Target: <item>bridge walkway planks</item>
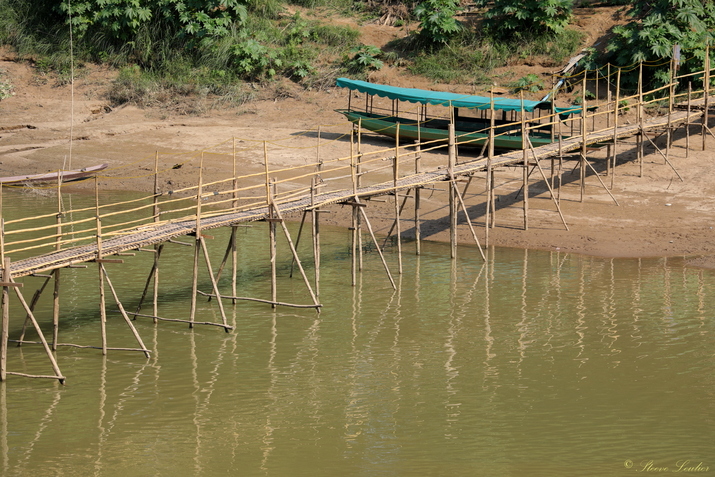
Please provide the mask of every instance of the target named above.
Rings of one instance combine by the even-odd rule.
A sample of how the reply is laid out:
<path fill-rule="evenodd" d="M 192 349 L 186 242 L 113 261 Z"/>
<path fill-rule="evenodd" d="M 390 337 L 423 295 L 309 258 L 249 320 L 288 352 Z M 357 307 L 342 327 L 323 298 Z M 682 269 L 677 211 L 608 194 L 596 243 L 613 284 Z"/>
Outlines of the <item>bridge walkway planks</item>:
<path fill-rule="evenodd" d="M 390 181 L 360 188 L 355 193 L 349 189 L 316 194 L 313 200 L 308 196 L 276 204 L 282 213 L 295 212 L 347 201 L 356 198 L 366 198 L 449 180 L 450 174 L 447 168 L 401 177 L 396 184 Z M 196 234 L 196 219 L 187 219 L 154 226 L 150 224 L 139 227 L 133 232 L 102 242 L 102 256 L 105 257 L 168 241 L 173 238 Z M 11 262 L 12 277 L 22 277 L 95 260 L 97 256 L 97 244 L 93 243 Z M 267 205 L 250 210 L 212 216 L 208 213 L 201 218 L 201 230 L 206 230 L 266 219 L 269 215 Z M 560 148 L 557 142 L 528 151 L 530 159 L 536 158 L 541 159 L 564 153 L 581 150 L 584 137 L 575 136 L 562 140 Z M 469 174 L 487 169 L 488 158 L 482 158 L 457 164 L 452 173 L 456 176 Z M 523 161 L 523 151 L 519 150 L 494 157 L 491 166 L 503 166 Z M 610 142 L 614 137 L 614 130 L 611 128 L 586 135 L 586 145 Z M 692 121 L 702 117 L 702 111 L 676 111 L 671 114 L 670 123 L 675 124 Z M 639 132 L 640 124 L 625 124 L 615 130 L 615 138 L 631 137 Z M 668 116 L 660 116 L 644 122 L 643 127 L 646 131 L 668 126 Z"/>

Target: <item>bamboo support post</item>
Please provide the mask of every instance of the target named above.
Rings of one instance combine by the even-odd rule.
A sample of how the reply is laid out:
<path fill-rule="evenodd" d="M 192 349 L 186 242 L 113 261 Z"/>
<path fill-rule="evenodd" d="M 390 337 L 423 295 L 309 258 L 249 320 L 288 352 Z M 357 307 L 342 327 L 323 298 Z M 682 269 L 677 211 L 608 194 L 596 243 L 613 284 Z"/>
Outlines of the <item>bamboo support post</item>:
<path fill-rule="evenodd" d="M 455 127 L 453 121 L 449 126 L 448 153 L 448 176 L 450 181 L 449 186 L 449 207 L 450 229 L 450 242 L 451 258 L 455 260 L 457 253 L 457 205 L 455 197 L 455 190 L 456 186 L 454 180 L 455 152 Z"/>
<path fill-rule="evenodd" d="M 198 265 L 202 238 L 201 229 L 202 196 L 203 188 L 203 173 L 204 153 L 202 152 L 200 161 L 196 200 L 195 238 L 192 272 L 192 290 L 191 294 L 189 328 L 193 328 L 193 323 L 195 319 L 197 303 L 198 279 L 199 268 Z"/>
<path fill-rule="evenodd" d="M 52 275 L 48 275 L 45 280 L 41 286 L 34 294 L 30 302 L 30 309 L 34 312 L 35 307 L 39 299 L 47 285 L 53 277 Z M 26 316 L 19 339 L 18 346 L 19 347 L 24 339 L 26 333 L 27 327 L 30 322 L 30 316 L 26 314 Z M 53 351 L 57 350 L 53 347 Z M 54 334 L 54 328 L 53 331 Z"/>
<path fill-rule="evenodd" d="M 400 216 L 401 210 L 399 204 L 399 198 L 397 186 L 399 178 L 399 136 L 400 124 L 399 121 L 396 125 L 395 154 L 393 168 L 393 178 L 394 200 L 395 221 L 398 257 L 398 275 L 403 273 L 402 253 L 401 232 Z"/>
<path fill-rule="evenodd" d="M 487 201 L 485 215 L 485 247 L 489 247 L 489 230 L 492 225 L 493 216 L 492 211 L 494 203 L 493 166 L 492 164 L 495 150 L 494 146 L 495 134 L 495 121 L 494 94 L 493 89 L 490 92 L 490 106 L 489 110 L 490 118 L 490 123 L 488 141 L 488 145 L 486 175 L 486 183 Z"/>
<path fill-rule="evenodd" d="M 301 236 L 302 238 L 302 233 L 306 220 L 309 210 L 305 209 L 303 212 L 298 232 L 295 243 L 296 249 L 299 247 Z M 291 261 L 289 276 L 291 279 L 293 276 L 295 261 L 294 256 Z"/>
<path fill-rule="evenodd" d="M 416 251 L 416 255 L 421 255 L 421 222 L 420 218 L 421 196 L 421 187 L 415 187 L 414 192 L 415 196 L 414 215 L 415 241 Z M 422 107 L 421 104 L 418 108 L 417 131 L 417 144 L 415 158 L 415 174 L 421 173 L 421 141 Z"/>
<path fill-rule="evenodd" d="M 158 316 L 158 298 L 159 276 L 159 259 L 163 244 L 154 244 L 154 263 L 153 268 L 154 272 L 153 283 L 152 303 L 153 315 Z M 159 222 L 160 210 L 158 200 L 160 191 L 159 188 L 159 154 L 157 150 L 155 157 L 154 174 L 154 187 L 153 210 L 154 223 Z M 154 322 L 156 325 L 157 321 L 155 318 Z"/>
<path fill-rule="evenodd" d="M 3 263 L 3 272 L 2 281 L 6 284 L 2 288 L 2 316 L 0 324 L 0 381 L 6 381 L 7 373 L 7 353 L 9 333 L 9 286 L 7 285 L 10 281 L 10 258 L 4 258 Z"/>
<path fill-rule="evenodd" d="M 668 90 L 668 112 L 667 119 L 666 142 L 665 160 L 668 162 L 670 152 L 672 137 L 672 117 L 674 105 L 675 88 L 677 61 L 676 55 L 679 54 L 679 45 L 673 45 L 673 52 L 670 63 L 670 82 Z"/>
<path fill-rule="evenodd" d="M 154 295 L 157 296 L 157 291 L 158 281 L 154 277 L 158 270 L 158 266 L 160 257 L 164 248 L 164 244 L 160 244 L 156 251 L 154 255 L 154 262 L 146 281 L 143 291 L 136 309 L 135 313 L 131 313 L 133 314 L 135 320 L 137 316 L 140 316 L 139 313 L 142 309 L 143 303 L 147 295 L 150 285 L 154 284 Z M 157 316 L 156 312 L 158 307 L 155 304 L 154 309 L 155 312 L 153 316 Z M 154 322 L 156 323 L 156 319 Z"/>
<path fill-rule="evenodd" d="M 523 192 L 524 196 L 523 201 L 523 210 L 524 230 L 528 230 L 529 218 L 528 210 L 529 208 L 529 186 L 528 181 L 529 177 L 528 166 L 528 157 L 527 150 L 528 134 L 526 124 L 526 116 L 524 106 L 524 93 L 522 89 L 520 93 L 521 108 L 520 112 L 523 156 Z"/>
<path fill-rule="evenodd" d="M 148 359 L 150 356 L 150 351 L 146 347 L 143 342 L 139 334 L 131 320 L 129 318 L 117 294 L 107 273 L 103 263 L 100 262 L 99 265 L 103 272 L 104 276 L 118 308 L 124 319 L 145 355 Z"/>
<path fill-rule="evenodd" d="M 708 128 L 709 107 L 710 77 L 711 71 L 709 51 L 711 46 L 707 43 L 705 50 L 705 63 L 703 83 L 704 99 L 704 105 L 702 119 L 701 135 L 702 137 L 702 150 L 706 151 L 706 142 L 707 136 L 706 132 Z"/>
<path fill-rule="evenodd" d="M 314 265 L 314 284 L 316 297 L 319 297 L 320 293 L 320 289 L 319 285 L 320 281 L 320 252 L 319 229 L 319 208 L 311 207 L 312 230 Z M 312 178 L 311 189 L 311 206 L 313 206 L 315 202 L 315 191 L 317 183 L 317 178 Z"/>
<path fill-rule="evenodd" d="M 207 268 L 208 273 L 211 280 L 213 290 L 218 299 L 217 301 L 220 312 L 224 326 L 225 332 L 227 333 L 231 330 L 228 326 L 227 319 L 221 298 L 221 295 L 218 286 L 217 281 L 213 273 L 210 257 L 208 252 L 205 240 L 201 240 L 200 243 L 203 253 Z"/>
<path fill-rule="evenodd" d="M 393 288 L 393 289 L 397 289 L 396 285 L 390 272 L 382 251 L 377 241 L 373 231 L 372 227 L 363 207 L 357 207 L 362 216 L 364 220 L 372 239 L 375 246 L 381 259 L 384 268 Z"/>
<path fill-rule="evenodd" d="M 357 218 L 358 212 L 357 210 L 358 206 L 352 203 L 351 218 L 351 225 L 350 229 L 351 233 L 351 285 L 356 287 L 357 281 Z M 357 203 L 357 195 L 355 200 Z"/>
<path fill-rule="evenodd" d="M 620 99 L 620 92 L 621 68 L 618 67 L 616 83 L 616 89 L 614 105 L 614 114 L 612 156 L 611 155 L 612 167 L 612 174 L 610 180 L 610 189 L 613 189 L 614 185 L 615 174 L 617 163 L 617 151 L 619 115 Z"/>
<path fill-rule="evenodd" d="M 49 378 L 58 379 L 61 384 L 64 384 L 65 378 L 62 374 L 50 347 L 45 338 L 39 325 L 34 316 L 34 314 L 28 305 L 18 287 L 14 287 L 17 297 L 26 312 L 29 316 L 31 321 L 47 355 L 55 374 L 54 376 L 45 376 Z M 3 281 L 13 283 L 10 273 L 10 264 L 9 259 L 6 259 L 6 264 L 4 274 Z M 7 336 L 6 331 L 7 327 L 3 325 L 3 334 L 2 338 L 4 351 L 6 354 L 7 344 Z M 5 311 L 3 308 L 3 324 L 5 324 Z M 6 364 L 6 355 L 1 358 Z M 3 381 L 5 376 L 0 376 Z M 0 374 L 7 374 L 6 369 L 5 372 Z M 3 287 L 4 291 L 8 287 Z M 9 308 L 8 313 L 9 316 Z"/>
<path fill-rule="evenodd" d="M 468 213 L 464 200 L 458 189 L 455 186 L 455 194 L 457 198 L 463 212 L 465 216 L 465 219 L 468 225 L 473 238 L 480 252 L 480 254 L 484 261 L 486 261 L 486 257 L 484 251 L 481 246 L 480 242 L 477 236 Z"/>
<path fill-rule="evenodd" d="M 583 160 L 584 163 L 592 170 L 602 186 L 606 191 L 618 207 L 620 205 L 617 200 L 602 180 L 600 176 L 590 163 L 586 158 L 582 156 Z"/>
<path fill-rule="evenodd" d="M 53 301 L 52 324 L 53 322 L 52 343 L 52 350 L 56 351 L 57 347 L 59 328 L 60 298 L 60 269 L 56 269 L 53 274 L 54 278 Z M 55 248 L 56 252 L 61 250 L 62 226 L 62 217 L 63 219 L 62 205 L 61 186 L 63 178 L 63 171 L 60 171 L 58 175 L 57 188 L 57 201 L 58 211 L 56 221 L 57 228 L 56 231 L 57 238 L 56 239 Z"/>
<path fill-rule="evenodd" d="M 639 64 L 638 91 L 638 106 L 637 110 L 639 127 L 638 138 L 638 155 L 637 153 L 639 164 L 639 177 L 643 177 L 644 147 L 644 143 L 643 138 L 645 133 L 644 128 L 644 119 L 643 96 L 643 64 L 641 61 Z"/>
<path fill-rule="evenodd" d="M 282 216 L 279 209 L 274 205 L 273 207 L 276 215 L 278 218 L 292 254 L 294 260 L 300 272 L 318 313 L 320 312 L 320 305 L 316 295 L 313 290 L 308 279 L 300 260 L 288 229 Z"/>
<path fill-rule="evenodd" d="M 687 118 L 685 125 L 686 142 L 686 146 L 685 157 L 687 158 L 689 157 L 690 143 L 690 124 L 691 126 L 690 120 L 692 97 L 692 82 L 690 81 L 688 82 L 687 103 Z"/>
<path fill-rule="evenodd" d="M 586 95 L 587 89 L 587 71 L 584 71 L 584 75 L 582 91 L 581 116 L 581 136 L 582 134 L 580 169 L 580 202 L 584 201 L 585 190 L 586 168 L 584 163 L 587 152 L 587 123 L 586 125 L 587 113 Z"/>
<path fill-rule="evenodd" d="M 103 356 L 107 354 L 106 316 L 106 306 L 104 273 L 101 261 L 102 257 L 102 227 L 100 214 L 98 180 L 97 176 L 95 176 L 95 208 L 96 230 L 97 258 L 99 278 L 100 306 L 100 324 L 101 332 L 102 352 Z"/>
<path fill-rule="evenodd" d="M 268 206 L 269 216 L 268 220 L 269 232 L 269 253 L 271 276 L 271 302 L 277 302 L 277 254 L 276 229 L 273 202 L 273 198 L 269 185 L 268 190 Z M 272 308 L 276 308 L 275 303 Z"/>

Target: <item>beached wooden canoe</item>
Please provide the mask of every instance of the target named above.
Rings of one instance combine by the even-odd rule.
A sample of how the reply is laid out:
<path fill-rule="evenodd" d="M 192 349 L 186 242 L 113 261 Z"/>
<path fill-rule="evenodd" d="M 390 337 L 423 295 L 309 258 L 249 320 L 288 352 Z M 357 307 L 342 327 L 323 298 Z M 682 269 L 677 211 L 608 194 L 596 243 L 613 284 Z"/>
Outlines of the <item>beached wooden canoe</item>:
<path fill-rule="evenodd" d="M 399 123 L 399 135 L 401 141 L 415 141 L 419 139 L 423 142 L 448 140 L 448 121 L 440 119 L 429 119 L 418 124 L 414 119 L 409 119 L 351 110 L 343 109 L 335 111 L 342 114 L 351 122 L 373 132 L 390 137 L 395 138 L 398 132 L 397 124 Z M 482 147 L 488 138 L 489 122 L 473 121 L 455 121 L 455 136 L 457 144 L 473 147 Z M 509 150 L 522 149 L 522 137 L 519 127 L 497 127 L 495 131 L 495 150 Z M 536 147 L 552 143 L 551 133 L 533 132 L 529 136 L 532 145 Z"/>
<path fill-rule="evenodd" d="M 58 171 L 48 173 L 24 175 L 5 177 L 0 177 L 0 184 L 11 186 L 34 185 L 46 183 L 56 183 L 61 176 L 61 182 L 68 182 L 86 179 L 107 168 L 109 164 L 103 164 L 74 170 Z"/>

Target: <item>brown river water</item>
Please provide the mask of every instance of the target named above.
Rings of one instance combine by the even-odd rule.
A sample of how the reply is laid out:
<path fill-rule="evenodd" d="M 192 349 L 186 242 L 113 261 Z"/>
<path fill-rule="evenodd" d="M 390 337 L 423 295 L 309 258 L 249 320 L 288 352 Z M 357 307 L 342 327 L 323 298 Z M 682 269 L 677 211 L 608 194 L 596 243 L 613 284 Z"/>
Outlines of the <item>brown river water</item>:
<path fill-rule="evenodd" d="M 494 248 L 485 264 L 474 247 L 460 247 L 457 260 L 449 260 L 449 245 L 425 242 L 422 256 L 404 253 L 404 272 L 393 291 L 376 253 L 368 253 L 356 287 L 350 285 L 349 231 L 322 229 L 321 313 L 249 302 L 225 303 L 233 332 L 219 328 L 137 319 L 137 329 L 153 353 L 149 359 L 136 352 L 110 351 L 107 357 L 92 349 L 60 348 L 56 355 L 67 383 L 10 376 L 0 387 L 0 474 L 9 475 L 173 476 L 178 475 L 317 476 L 615 476 L 640 473 L 715 473 L 715 273 L 685 266 L 684 259 L 601 259 L 549 252 Z M 96 264 L 63 272 L 61 342 L 100 345 Z M 192 248 L 174 245 L 162 255 L 159 316 L 189 319 Z M 267 225 L 239 229 L 239 295 L 270 299 Z M 142 253 L 107 267 L 127 310 L 135 308 L 154 257 Z M 278 244 L 278 300 L 309 304 L 310 298 L 299 275 L 289 279 L 290 257 L 285 241 Z M 10 346 L 8 353 L 9 370 L 48 374 L 50 367 L 40 346 Z M 17 194 L 18 201 L 5 200 L 7 218 L 54 207 L 57 199 Z M 110 346 L 136 346 L 128 327 L 110 305 L 108 329 Z M 216 303 L 199 298 L 197 321 L 221 321 Z M 38 316 L 48 336 L 52 324 L 50 292 L 38 303 Z M 215 268 L 222 256 L 229 232 L 223 229 L 209 244 Z M 10 339 L 17 339 L 25 315 L 12 301 Z M 25 294 L 31 294 L 42 279 L 25 277 Z M 387 249 L 387 260 L 396 269 L 396 250 Z M 200 290 L 211 291 L 207 275 L 202 275 Z M 230 290 L 230 280 L 221 279 L 222 290 Z M 307 239 L 300 253 L 309 258 Z"/>

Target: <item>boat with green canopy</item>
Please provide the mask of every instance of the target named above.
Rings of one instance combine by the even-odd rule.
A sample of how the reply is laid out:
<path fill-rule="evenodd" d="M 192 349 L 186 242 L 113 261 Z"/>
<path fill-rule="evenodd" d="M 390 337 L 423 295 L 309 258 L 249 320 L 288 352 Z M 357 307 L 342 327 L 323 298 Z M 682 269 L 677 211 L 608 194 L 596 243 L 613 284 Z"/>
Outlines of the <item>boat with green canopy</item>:
<path fill-rule="evenodd" d="M 450 123 L 454 122 L 456 143 L 466 146 L 481 147 L 488 141 L 492 119 L 486 116 L 487 111 L 502 112 L 500 119 L 494 119 L 494 147 L 498 150 L 523 149 L 522 123 L 515 115 L 530 113 L 531 117 L 526 120 L 528 138 L 534 147 L 550 144 L 554 141 L 552 117 L 563 120 L 572 114 L 578 114 L 582 110 L 577 106 L 555 108 L 551 101 L 536 101 L 497 97 L 493 98 L 436 91 L 397 87 L 344 78 L 339 78 L 336 85 L 366 94 L 365 111 L 357 111 L 348 104 L 348 109 L 338 109 L 349 121 L 373 132 L 390 137 L 416 141 L 447 141 L 449 136 L 448 128 Z M 414 118 L 399 116 L 399 102 L 422 104 Z M 372 100 L 375 96 L 392 99 L 392 111 L 375 111 Z M 427 117 L 426 105 L 435 105 L 449 108 L 449 117 Z M 539 119 L 542 115 L 547 119 L 543 124 Z"/>

